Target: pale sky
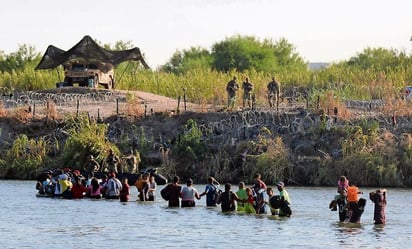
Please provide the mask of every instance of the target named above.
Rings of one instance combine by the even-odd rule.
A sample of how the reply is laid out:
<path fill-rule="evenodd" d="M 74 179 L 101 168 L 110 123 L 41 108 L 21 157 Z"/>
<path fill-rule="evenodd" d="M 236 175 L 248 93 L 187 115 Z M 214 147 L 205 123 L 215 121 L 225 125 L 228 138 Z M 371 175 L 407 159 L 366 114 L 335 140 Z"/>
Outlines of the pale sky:
<path fill-rule="evenodd" d="M 309 62 L 336 62 L 348 59 L 368 47 L 394 49 L 410 53 L 412 49 L 412 24 L 411 20 L 412 2 L 407 0 L 347 0 L 343 1 L 331 0 L 146 0 L 71 0 L 67 1 L 49 0 L 15 0 L 2 2 L 0 12 L 0 27 L 1 33 L 0 50 L 9 53 L 16 51 L 20 45 L 25 44 L 35 47 L 37 51 L 43 54 L 49 44 L 65 50 L 69 49 L 82 39 L 85 34 L 105 44 L 109 43 L 114 45 L 116 41 L 130 41 L 135 46 L 139 47 L 144 55 L 147 63 L 153 68 L 166 63 L 176 50 L 188 49 L 193 46 L 205 48 L 210 51 L 213 44 L 235 35 L 245 35 L 254 36 L 260 40 L 267 38 L 275 40 L 283 38 L 296 47 L 296 52 Z"/>

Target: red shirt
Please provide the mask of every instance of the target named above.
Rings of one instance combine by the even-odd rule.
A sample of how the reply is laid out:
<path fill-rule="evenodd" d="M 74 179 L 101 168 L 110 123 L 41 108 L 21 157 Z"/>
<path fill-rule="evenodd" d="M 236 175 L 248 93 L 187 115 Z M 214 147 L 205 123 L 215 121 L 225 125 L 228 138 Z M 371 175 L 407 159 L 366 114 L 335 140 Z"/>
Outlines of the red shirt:
<path fill-rule="evenodd" d="M 126 202 L 129 201 L 130 189 L 130 188 L 129 184 L 124 184 L 123 183 L 122 188 L 120 192 L 120 199 L 122 202 Z"/>
<path fill-rule="evenodd" d="M 84 194 L 87 190 L 87 188 L 85 186 L 76 184 L 72 187 L 71 191 L 72 193 L 72 198 L 75 199 L 83 198 Z"/>

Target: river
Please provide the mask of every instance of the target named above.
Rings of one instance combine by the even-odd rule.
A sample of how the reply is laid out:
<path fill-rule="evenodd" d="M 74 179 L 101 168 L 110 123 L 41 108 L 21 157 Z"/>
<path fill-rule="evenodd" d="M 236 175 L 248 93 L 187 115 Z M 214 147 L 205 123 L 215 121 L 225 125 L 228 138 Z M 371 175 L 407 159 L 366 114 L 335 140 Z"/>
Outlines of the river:
<path fill-rule="evenodd" d="M 56 248 L 164 248 L 168 247 L 183 248 L 359 248 L 405 248 L 412 240 L 412 191 L 408 189 L 388 189 L 387 225 L 373 225 L 373 204 L 368 200 L 360 225 L 338 223 L 338 213 L 328 209 L 329 202 L 335 193 L 335 188 L 301 187 L 286 187 L 292 200 L 293 215 L 289 218 L 277 218 L 267 215 L 222 214 L 218 208 L 206 208 L 204 197 L 198 201 L 196 208 L 168 208 L 167 203 L 158 196 L 154 203 L 135 202 L 137 191 L 132 187 L 132 201 L 127 203 L 110 200 L 69 200 L 35 197 L 34 181 L 0 181 L 0 193 L 2 199 L 0 203 L 0 248 Z M 374 189 L 361 189 L 364 193 L 364 198 L 368 199 L 366 193 Z M 194 185 L 201 193 L 205 185 Z M 158 192 L 163 187 L 158 185 Z"/>

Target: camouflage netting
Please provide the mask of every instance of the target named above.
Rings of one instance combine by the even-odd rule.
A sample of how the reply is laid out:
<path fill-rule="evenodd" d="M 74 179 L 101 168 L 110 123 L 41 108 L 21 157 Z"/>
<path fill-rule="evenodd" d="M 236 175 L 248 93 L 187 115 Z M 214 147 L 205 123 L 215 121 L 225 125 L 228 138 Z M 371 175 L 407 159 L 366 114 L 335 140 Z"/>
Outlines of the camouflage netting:
<path fill-rule="evenodd" d="M 82 59 L 89 62 L 98 62 L 109 63 L 115 66 L 125 61 L 131 60 L 140 61 L 144 67 L 148 69 L 149 67 L 143 58 L 139 48 L 136 47 L 128 50 L 117 51 L 113 51 L 105 49 L 101 47 L 89 36 L 85 36 L 82 40 L 69 50 L 65 51 L 50 44 L 46 51 L 39 64 L 37 65 L 36 70 L 43 69 L 49 69 L 54 68 L 67 62 L 77 59 Z"/>

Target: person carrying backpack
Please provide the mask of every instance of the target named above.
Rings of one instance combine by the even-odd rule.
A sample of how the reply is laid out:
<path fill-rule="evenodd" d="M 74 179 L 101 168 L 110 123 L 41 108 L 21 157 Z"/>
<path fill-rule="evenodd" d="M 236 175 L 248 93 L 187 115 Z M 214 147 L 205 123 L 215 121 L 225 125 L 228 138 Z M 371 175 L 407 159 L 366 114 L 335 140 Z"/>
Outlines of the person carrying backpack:
<path fill-rule="evenodd" d="M 209 177 L 208 179 L 208 183 L 205 188 L 205 191 L 199 195 L 201 196 L 199 197 L 206 195 L 206 206 L 210 207 L 211 206 L 217 206 L 217 199 L 219 195 L 219 189 L 220 183 L 213 177 Z"/>
<path fill-rule="evenodd" d="M 227 183 L 225 185 L 225 190 L 219 197 L 217 201 L 218 204 L 221 204 L 221 208 L 222 212 L 229 212 L 236 211 L 237 205 L 237 201 L 242 202 L 247 202 L 247 199 L 243 199 L 239 198 L 237 194 L 235 192 L 231 191 L 231 184 Z"/>
<path fill-rule="evenodd" d="M 107 181 L 106 188 L 105 198 L 108 199 L 119 199 L 120 193 L 120 192 L 122 189 L 122 184 L 120 180 L 116 178 L 116 174 L 111 172 L 109 180 Z"/>
<path fill-rule="evenodd" d="M 269 206 L 266 204 L 269 202 L 267 193 L 265 188 L 261 187 L 259 186 L 261 185 L 255 185 L 255 189 L 256 197 L 255 202 L 256 200 L 256 207 L 255 205 L 256 214 L 267 214 L 269 211 Z"/>

